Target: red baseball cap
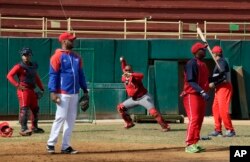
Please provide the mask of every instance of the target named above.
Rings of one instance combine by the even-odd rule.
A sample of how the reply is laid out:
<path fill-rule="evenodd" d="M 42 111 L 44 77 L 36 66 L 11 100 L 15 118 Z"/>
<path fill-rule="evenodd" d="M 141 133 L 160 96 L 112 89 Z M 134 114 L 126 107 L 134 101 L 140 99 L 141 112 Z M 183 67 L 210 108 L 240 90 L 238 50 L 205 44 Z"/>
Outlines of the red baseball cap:
<path fill-rule="evenodd" d="M 77 37 L 72 34 L 67 32 L 63 32 L 65 33 L 60 34 L 59 38 L 58 38 L 60 43 L 61 42 L 64 40 L 68 40 L 72 41 L 76 39 L 76 38 Z"/>
<path fill-rule="evenodd" d="M 198 42 L 194 44 L 191 49 L 191 51 L 194 55 L 197 51 L 198 53 L 198 50 L 202 49 L 207 48 L 207 45 L 205 44 L 203 44 L 199 42 Z"/>
<path fill-rule="evenodd" d="M 218 54 L 222 54 L 222 48 L 219 46 L 214 46 L 212 50 L 212 52 Z"/>

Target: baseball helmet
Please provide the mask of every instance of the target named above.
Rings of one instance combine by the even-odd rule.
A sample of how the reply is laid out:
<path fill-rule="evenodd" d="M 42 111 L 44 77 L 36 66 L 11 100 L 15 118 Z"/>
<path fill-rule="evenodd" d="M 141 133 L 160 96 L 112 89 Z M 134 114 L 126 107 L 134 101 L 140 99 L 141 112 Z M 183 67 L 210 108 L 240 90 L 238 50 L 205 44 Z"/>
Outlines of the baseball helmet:
<path fill-rule="evenodd" d="M 10 127 L 8 122 L 3 122 L 1 123 L 0 124 L 0 136 L 3 137 L 11 137 L 13 133 L 13 128 Z"/>
<path fill-rule="evenodd" d="M 21 49 L 20 52 L 21 57 L 22 56 L 26 54 L 26 55 L 29 54 L 27 55 L 32 55 L 32 50 L 29 48 L 25 47 Z"/>
<path fill-rule="evenodd" d="M 192 46 L 191 51 L 193 54 L 197 53 L 200 49 L 204 49 L 208 47 L 207 46 L 206 44 L 203 44 L 199 42 L 196 43 Z"/>
<path fill-rule="evenodd" d="M 219 46 L 214 46 L 212 50 L 212 53 L 221 54 L 222 54 L 222 48 Z"/>

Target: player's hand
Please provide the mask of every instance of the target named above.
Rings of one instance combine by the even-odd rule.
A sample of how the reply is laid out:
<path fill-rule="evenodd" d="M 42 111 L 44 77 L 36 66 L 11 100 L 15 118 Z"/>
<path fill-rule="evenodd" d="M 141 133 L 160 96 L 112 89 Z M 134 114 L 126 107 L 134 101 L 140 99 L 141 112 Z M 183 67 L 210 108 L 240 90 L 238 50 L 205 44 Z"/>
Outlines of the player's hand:
<path fill-rule="evenodd" d="M 211 88 L 215 88 L 215 86 L 214 82 L 210 82 L 212 83 L 209 83 L 209 87 Z"/>
<path fill-rule="evenodd" d="M 210 97 L 206 92 L 202 91 L 201 90 L 200 94 L 206 102 L 207 101 L 211 98 Z"/>
<path fill-rule="evenodd" d="M 23 87 L 25 86 L 19 85 L 18 84 L 17 89 L 21 90 L 25 90 L 27 88 Z"/>
<path fill-rule="evenodd" d="M 53 92 L 51 94 L 50 92 L 50 97 L 53 102 L 57 104 L 59 104 L 61 102 L 59 97 Z"/>
<path fill-rule="evenodd" d="M 121 62 L 125 59 L 124 58 L 122 55 L 120 58 L 120 62 Z"/>
<path fill-rule="evenodd" d="M 131 73 L 125 72 L 123 75 L 124 77 L 128 78 L 133 74 Z"/>

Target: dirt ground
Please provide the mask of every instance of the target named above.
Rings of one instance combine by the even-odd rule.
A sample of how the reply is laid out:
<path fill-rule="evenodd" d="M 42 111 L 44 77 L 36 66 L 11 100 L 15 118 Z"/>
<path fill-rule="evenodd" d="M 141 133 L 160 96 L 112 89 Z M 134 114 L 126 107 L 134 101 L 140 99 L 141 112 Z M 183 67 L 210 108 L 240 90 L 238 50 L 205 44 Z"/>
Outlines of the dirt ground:
<path fill-rule="evenodd" d="M 75 143 L 74 146 L 75 149 L 79 150 L 79 154 L 71 155 L 66 155 L 60 154 L 60 150 L 56 150 L 58 153 L 51 155 L 47 154 L 45 148 L 46 143 L 38 143 L 24 142 L 26 143 L 15 144 L 11 144 L 2 146 L 0 156 L 1 157 L 0 161 L 13 162 L 21 161 L 24 162 L 84 162 L 137 162 L 196 162 L 201 161 L 205 162 L 209 161 L 218 161 L 223 162 L 230 161 L 224 158 L 229 156 L 228 147 L 207 147 L 207 151 L 203 153 L 193 154 L 189 154 L 185 153 L 183 147 L 154 145 L 156 146 L 148 146 L 137 144 L 112 144 L 104 143 L 100 144 L 96 143 Z"/>
<path fill-rule="evenodd" d="M 137 124 L 133 129 L 125 130 L 122 128 L 123 124 L 120 120 L 119 122 L 108 122 L 104 124 L 77 124 L 74 130 L 71 141 L 73 148 L 79 151 L 79 154 L 71 155 L 60 154 L 60 136 L 56 148 L 56 154 L 51 155 L 46 152 L 46 142 L 48 138 L 51 126 L 51 123 L 41 124 L 42 127 L 45 128 L 46 134 L 35 134 L 30 137 L 23 137 L 18 134 L 19 125 L 14 126 L 15 131 L 12 138 L 0 138 L 1 149 L 0 154 L 0 162 L 84 162 L 219 162 L 229 162 L 229 146 L 240 144 L 250 145 L 249 125 L 250 121 L 234 121 L 238 136 L 232 139 L 222 138 L 215 138 L 210 141 L 201 141 L 201 145 L 206 147 L 206 152 L 194 154 L 185 153 L 184 150 L 185 145 L 184 140 L 186 132 L 186 124 L 171 124 L 172 131 L 165 133 L 159 131 L 159 125 L 155 124 Z M 203 127 L 202 134 L 206 133 L 212 129 L 213 125 L 210 119 L 206 119 Z"/>

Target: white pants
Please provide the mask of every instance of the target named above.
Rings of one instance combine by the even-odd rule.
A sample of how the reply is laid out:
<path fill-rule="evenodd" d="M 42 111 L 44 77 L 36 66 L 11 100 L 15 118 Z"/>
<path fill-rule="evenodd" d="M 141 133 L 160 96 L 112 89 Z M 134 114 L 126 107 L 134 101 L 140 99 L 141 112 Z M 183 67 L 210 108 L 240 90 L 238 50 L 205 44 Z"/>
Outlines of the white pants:
<path fill-rule="evenodd" d="M 50 136 L 48 141 L 47 144 L 51 146 L 54 146 L 57 142 L 61 127 L 63 126 L 62 144 L 61 149 L 63 150 L 67 149 L 70 145 L 70 138 L 74 127 L 77 114 L 78 100 L 78 94 L 58 94 L 58 97 L 60 97 L 60 103 L 56 105 L 57 107 L 55 118 L 55 119 L 52 126 Z"/>

